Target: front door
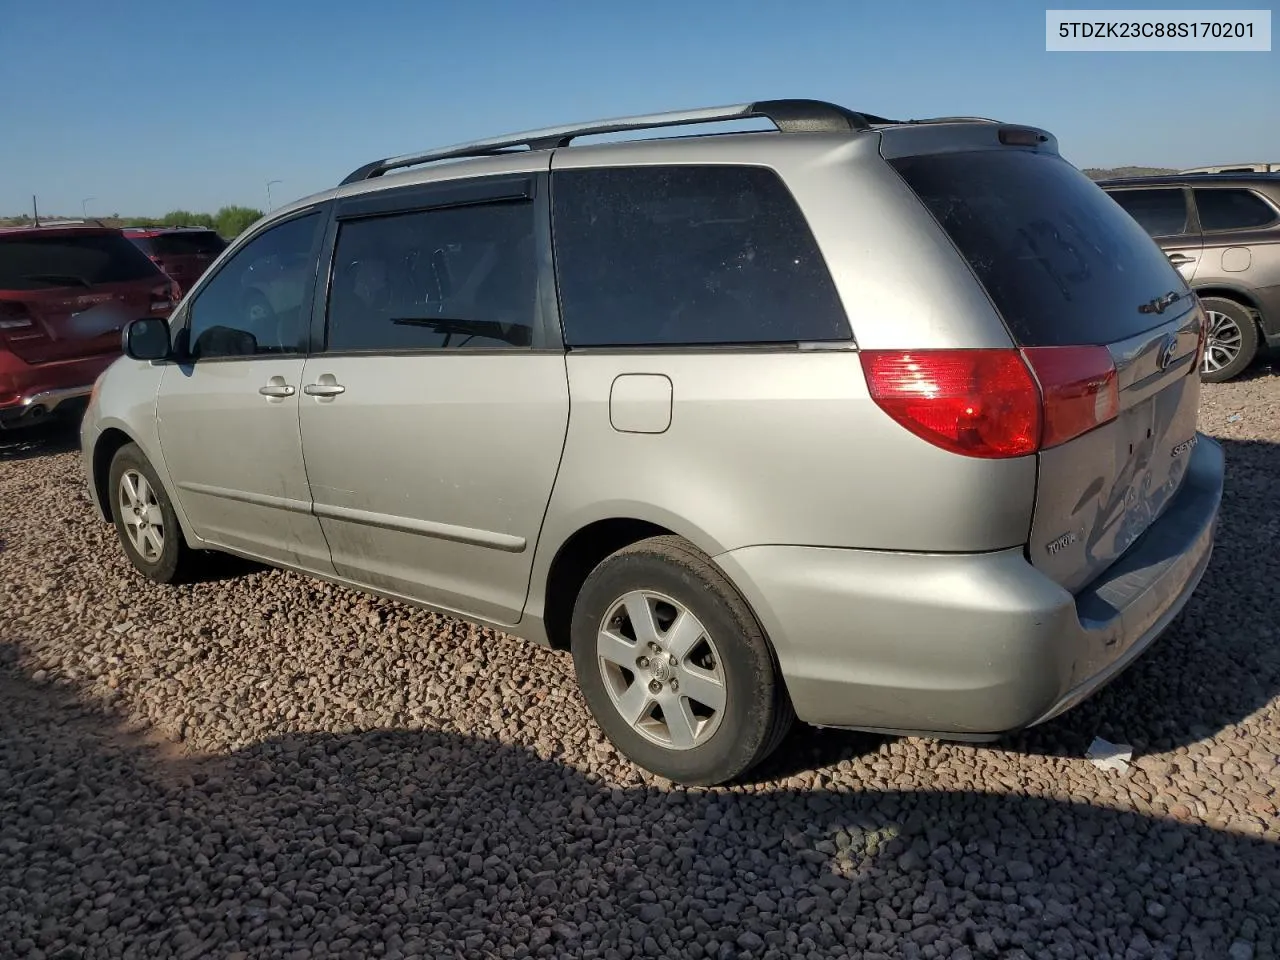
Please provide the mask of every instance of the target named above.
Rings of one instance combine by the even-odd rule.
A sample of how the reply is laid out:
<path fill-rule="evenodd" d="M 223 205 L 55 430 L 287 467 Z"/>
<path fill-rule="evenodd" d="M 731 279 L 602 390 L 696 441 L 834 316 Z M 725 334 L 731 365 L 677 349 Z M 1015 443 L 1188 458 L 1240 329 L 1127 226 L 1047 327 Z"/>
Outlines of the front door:
<path fill-rule="evenodd" d="M 184 306 L 175 326 L 175 344 L 184 361 L 165 368 L 157 397 L 159 435 L 165 462 L 196 536 L 214 545 L 290 566 L 331 574 L 333 570 L 323 533 L 311 510 L 311 497 L 303 463 L 298 414 L 318 250 L 328 211 L 319 208 L 269 227 L 237 250 Z M 269 299 L 262 288 L 269 283 L 279 285 L 291 275 L 293 295 Z"/>
<path fill-rule="evenodd" d="M 544 198 L 533 195 L 541 179 L 524 175 L 472 182 L 469 186 L 414 187 L 346 201 L 339 207 L 322 348 L 308 358 L 302 378 L 301 431 L 315 512 L 327 538 L 338 574 L 367 586 L 500 624 L 518 621 L 528 590 L 531 562 L 563 449 L 569 409 L 565 358 L 551 329 L 554 310 Z"/>

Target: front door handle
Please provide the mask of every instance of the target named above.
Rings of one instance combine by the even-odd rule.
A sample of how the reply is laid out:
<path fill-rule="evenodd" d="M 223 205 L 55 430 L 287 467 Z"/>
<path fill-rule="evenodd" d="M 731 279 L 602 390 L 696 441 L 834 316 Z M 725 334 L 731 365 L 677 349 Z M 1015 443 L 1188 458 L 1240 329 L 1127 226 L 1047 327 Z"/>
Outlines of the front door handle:
<path fill-rule="evenodd" d="M 294 395 L 295 391 L 295 387 L 284 383 L 280 377 L 273 377 L 271 381 L 259 388 L 258 392 L 262 395 L 271 398 L 285 398 Z"/>
<path fill-rule="evenodd" d="M 329 398 L 342 394 L 345 390 L 344 386 L 335 382 L 332 375 L 323 375 L 318 382 L 305 385 L 302 390 L 306 395 L 324 398 Z"/>

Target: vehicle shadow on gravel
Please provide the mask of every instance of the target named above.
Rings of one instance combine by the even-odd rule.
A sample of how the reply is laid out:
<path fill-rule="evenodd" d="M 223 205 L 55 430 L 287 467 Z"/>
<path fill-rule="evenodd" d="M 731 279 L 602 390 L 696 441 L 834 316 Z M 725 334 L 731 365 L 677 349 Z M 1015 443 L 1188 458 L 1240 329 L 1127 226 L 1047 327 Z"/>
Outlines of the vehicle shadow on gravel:
<path fill-rule="evenodd" d="M 444 732 L 363 732 L 278 738 L 221 757 L 178 759 L 123 733 L 108 714 L 80 700 L 75 690 L 35 683 L 18 668 L 15 648 L 0 646 L 0 941 L 18 956 L 340 957 L 657 956 L 782 958 L 801 955 L 884 957 L 1275 957 L 1280 949 L 1280 848 L 1263 840 L 1081 804 L 1009 794 L 762 789 L 670 790 L 654 786 L 612 786 L 547 756 Z"/>
<path fill-rule="evenodd" d="M 17 461 L 70 452 L 79 449 L 79 420 L 67 417 L 54 420 L 35 426 L 0 430 L 0 462 Z"/>

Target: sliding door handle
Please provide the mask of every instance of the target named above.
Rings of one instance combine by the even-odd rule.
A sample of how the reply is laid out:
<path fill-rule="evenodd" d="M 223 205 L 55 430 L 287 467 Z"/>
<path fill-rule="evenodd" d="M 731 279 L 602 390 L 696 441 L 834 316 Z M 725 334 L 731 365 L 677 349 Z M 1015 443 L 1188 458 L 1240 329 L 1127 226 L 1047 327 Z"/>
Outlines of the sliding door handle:
<path fill-rule="evenodd" d="M 309 396 L 322 397 L 333 397 L 343 393 L 345 390 L 345 386 L 335 383 L 318 382 L 320 383 L 307 384 L 303 388 L 303 392 Z"/>

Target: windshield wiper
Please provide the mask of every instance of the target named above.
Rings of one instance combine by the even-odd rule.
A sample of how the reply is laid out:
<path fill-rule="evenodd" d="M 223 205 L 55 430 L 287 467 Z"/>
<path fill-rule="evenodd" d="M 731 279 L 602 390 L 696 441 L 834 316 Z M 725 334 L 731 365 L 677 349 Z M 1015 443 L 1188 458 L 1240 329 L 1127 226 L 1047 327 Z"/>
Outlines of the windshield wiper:
<path fill-rule="evenodd" d="M 36 273 L 36 274 L 23 275 L 22 279 L 55 283 L 70 281 L 70 285 L 80 285 L 90 289 L 93 286 L 90 282 L 79 276 L 70 274 L 50 273 Z"/>

